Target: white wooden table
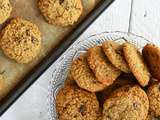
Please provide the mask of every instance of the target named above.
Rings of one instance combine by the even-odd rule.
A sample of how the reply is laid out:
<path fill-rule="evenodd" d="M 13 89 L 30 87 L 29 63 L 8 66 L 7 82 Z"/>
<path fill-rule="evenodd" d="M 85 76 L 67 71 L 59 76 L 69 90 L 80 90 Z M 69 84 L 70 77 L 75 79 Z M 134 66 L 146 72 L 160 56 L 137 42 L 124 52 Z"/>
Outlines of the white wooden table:
<path fill-rule="evenodd" d="M 116 0 L 95 22 L 84 32 L 79 39 L 83 39 L 92 34 L 98 33 L 106 31 L 119 31 L 128 32 L 130 17 L 130 11 L 131 13 L 130 32 L 143 36 L 150 40 L 156 40 L 160 38 L 160 10 L 159 3 L 160 5 L 160 0 L 133 0 L 132 8 L 133 8 L 131 12 L 131 5 L 132 1 L 130 0 Z M 51 79 L 52 71 L 54 65 L 52 65 L 37 81 L 37 82 L 28 89 L 15 103 L 0 119 L 1 120 L 47 120 L 47 104 L 46 100 L 48 92 L 48 88 L 49 80 Z"/>

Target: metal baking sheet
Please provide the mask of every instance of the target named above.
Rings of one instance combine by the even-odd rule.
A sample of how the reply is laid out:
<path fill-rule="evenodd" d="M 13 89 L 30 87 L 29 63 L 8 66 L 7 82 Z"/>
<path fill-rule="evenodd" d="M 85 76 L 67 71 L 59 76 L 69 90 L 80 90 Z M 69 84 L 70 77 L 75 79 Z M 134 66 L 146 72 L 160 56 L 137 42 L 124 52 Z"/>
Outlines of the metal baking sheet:
<path fill-rule="evenodd" d="M 0 108 L 0 115 L 2 115 L 7 108 L 12 104 L 13 104 L 16 99 L 32 84 L 33 84 L 36 79 L 58 58 L 80 35 L 100 14 L 106 8 L 110 5 L 113 0 L 83 0 L 84 9 L 83 14 L 81 18 L 77 24 L 71 27 L 64 27 L 54 26 L 49 24 L 44 20 L 37 7 L 37 3 L 36 0 L 11 0 L 11 1 L 13 5 L 13 11 L 11 17 L 12 18 L 19 16 L 31 21 L 38 25 L 39 28 L 42 33 L 42 49 L 39 55 L 34 61 L 29 63 L 30 64 L 19 64 L 12 60 L 8 59 L 0 50 L 0 72 L 4 74 L 6 81 L 5 79 L 6 85 L 7 85 L 5 90 L 1 92 L 0 97 L 1 101 Z M 1 28 L 2 28 L 6 25 L 2 25 Z M 2 97 L 5 96 L 4 98 Z"/>

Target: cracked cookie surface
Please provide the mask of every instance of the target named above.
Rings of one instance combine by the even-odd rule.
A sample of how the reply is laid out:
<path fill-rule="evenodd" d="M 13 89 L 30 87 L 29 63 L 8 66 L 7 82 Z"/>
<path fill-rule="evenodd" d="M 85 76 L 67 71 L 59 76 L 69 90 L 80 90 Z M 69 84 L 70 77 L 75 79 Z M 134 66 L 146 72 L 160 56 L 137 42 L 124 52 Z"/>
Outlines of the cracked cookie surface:
<path fill-rule="evenodd" d="M 129 73 L 130 71 L 128 64 L 127 64 L 123 55 L 122 48 L 123 46 L 113 41 L 107 41 L 103 43 L 102 46 L 104 52 L 107 57 L 112 64 L 117 68 L 126 73 Z"/>
<path fill-rule="evenodd" d="M 11 4 L 9 0 L 0 0 L 0 24 L 4 23 L 10 16 L 12 9 L 12 8 Z"/>
<path fill-rule="evenodd" d="M 29 21 L 25 20 L 21 18 L 16 18 L 12 20 L 11 21 L 7 26 L 6 26 L 2 32 L 1 43 L 0 41 L 1 47 L 5 55 L 19 63 L 27 63 L 31 61 L 37 56 L 40 51 L 41 47 L 41 33 L 36 25 L 32 23 Z"/>
<path fill-rule="evenodd" d="M 145 116 L 147 116 L 149 108 L 149 101 L 146 93 L 145 92 L 140 86 L 136 85 L 126 85 L 124 86 L 123 86 L 117 89 L 111 93 L 110 98 L 117 97 L 125 95 L 130 95 L 139 97 L 139 98 L 142 102 L 146 111 L 145 110 L 145 114 L 144 112 Z"/>
<path fill-rule="evenodd" d="M 101 83 L 98 81 L 97 80 L 94 74 L 89 67 L 88 63 L 87 62 L 86 54 L 82 55 L 73 61 L 71 68 L 71 74 L 74 80 L 75 80 L 79 87 L 80 87 L 86 90 L 91 92 L 95 92 L 103 90 L 106 86 Z"/>
<path fill-rule="evenodd" d="M 112 84 L 121 73 L 121 71 L 114 67 L 109 61 L 103 52 L 102 48 L 100 47 L 102 46 L 96 46 L 94 47 L 93 47 L 88 50 L 88 54 L 87 56 L 88 62 L 90 67 L 94 73 L 98 81 L 99 81 L 104 84 L 108 86 Z"/>
<path fill-rule="evenodd" d="M 150 78 L 150 74 L 147 66 L 141 54 L 135 46 L 130 43 L 124 43 L 123 45 L 123 49 L 124 55 L 126 60 L 129 65 L 129 67 L 131 71 L 134 75 L 138 81 L 140 85 L 144 87 L 148 85 Z"/>
<path fill-rule="evenodd" d="M 97 99 L 95 93 L 91 93 L 79 88 L 76 86 L 68 86 L 70 85 L 66 86 L 60 90 L 56 98 L 56 106 L 58 114 L 58 116 L 59 120 L 97 120 L 97 118 L 99 115 L 99 104 Z"/>
<path fill-rule="evenodd" d="M 42 14 L 48 22 L 48 23 L 62 26 L 66 26 L 74 24 L 76 22 L 77 22 L 83 11 L 82 1 L 80 0 L 39 0 L 38 3 L 39 8 Z"/>
<path fill-rule="evenodd" d="M 106 100 L 103 106 L 103 119 L 101 120 L 144 120 L 145 117 L 144 112 L 145 111 L 142 101 L 136 96 L 125 96 L 127 95 L 123 96 L 112 98 Z"/>

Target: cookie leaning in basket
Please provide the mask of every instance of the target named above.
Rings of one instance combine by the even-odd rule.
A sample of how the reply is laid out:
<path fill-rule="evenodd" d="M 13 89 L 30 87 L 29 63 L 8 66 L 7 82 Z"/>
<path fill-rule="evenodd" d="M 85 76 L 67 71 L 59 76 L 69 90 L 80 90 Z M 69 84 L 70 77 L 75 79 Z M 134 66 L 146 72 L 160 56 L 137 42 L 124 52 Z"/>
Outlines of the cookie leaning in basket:
<path fill-rule="evenodd" d="M 123 50 L 122 52 L 123 45 L 117 43 L 113 41 L 107 41 L 103 43 L 102 46 L 103 50 L 105 54 L 113 65 L 120 70 L 126 73 L 129 73 L 130 71 L 128 64 L 127 64 L 125 59 L 123 55 Z"/>
<path fill-rule="evenodd" d="M 88 63 L 87 62 L 87 54 L 84 54 L 82 55 L 73 61 L 71 68 L 71 75 L 78 85 L 80 87 L 91 92 L 97 92 L 102 90 L 105 89 L 106 85 L 103 84 L 99 82 L 96 78 L 94 74 L 89 67 Z"/>
<path fill-rule="evenodd" d="M 145 59 L 149 67 L 151 73 L 153 77 L 158 78 L 156 79 L 160 79 L 160 63 L 159 65 L 160 61 L 160 47 L 157 46 L 153 44 L 148 44 L 143 48 L 142 52 Z"/>
<path fill-rule="evenodd" d="M 132 45 L 134 44 L 128 43 L 124 43 L 123 46 L 123 50 L 125 58 L 128 64 L 130 69 L 131 69 L 131 71 L 134 75 L 138 81 L 140 85 L 144 87 L 148 85 L 150 79 L 150 75 L 149 70 L 146 64 L 146 62 L 136 46 Z"/>
<path fill-rule="evenodd" d="M 117 68 L 113 66 L 105 55 L 103 51 L 101 46 L 95 46 L 93 47 L 88 50 L 88 54 L 87 57 L 88 63 L 90 67 L 94 73 L 98 81 L 106 85 L 107 86 L 111 85 L 118 77 L 121 73 L 121 71 L 117 69 Z"/>

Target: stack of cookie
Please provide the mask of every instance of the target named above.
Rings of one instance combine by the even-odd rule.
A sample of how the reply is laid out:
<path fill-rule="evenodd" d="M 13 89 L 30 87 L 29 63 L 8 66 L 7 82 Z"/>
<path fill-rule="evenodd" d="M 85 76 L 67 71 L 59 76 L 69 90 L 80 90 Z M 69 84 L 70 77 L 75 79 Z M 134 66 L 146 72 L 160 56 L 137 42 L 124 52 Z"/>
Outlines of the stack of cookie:
<path fill-rule="evenodd" d="M 56 106 L 59 120 L 151 120 L 160 117 L 160 84 L 157 79 L 159 79 L 160 61 L 160 48 L 154 45 L 150 44 L 146 45 L 143 49 L 143 54 L 132 44 L 127 42 L 122 44 L 112 41 L 107 41 L 101 44 L 103 45 L 94 46 L 88 50 L 88 52 L 81 55 L 73 61 L 69 75 L 64 86 L 57 95 L 56 102 Z M 153 77 L 157 78 L 153 80 Z"/>

